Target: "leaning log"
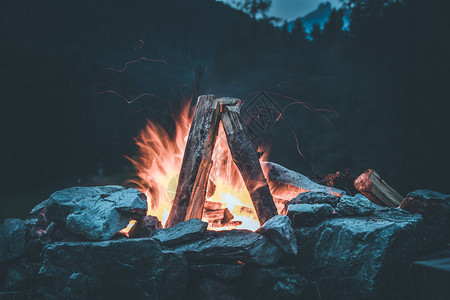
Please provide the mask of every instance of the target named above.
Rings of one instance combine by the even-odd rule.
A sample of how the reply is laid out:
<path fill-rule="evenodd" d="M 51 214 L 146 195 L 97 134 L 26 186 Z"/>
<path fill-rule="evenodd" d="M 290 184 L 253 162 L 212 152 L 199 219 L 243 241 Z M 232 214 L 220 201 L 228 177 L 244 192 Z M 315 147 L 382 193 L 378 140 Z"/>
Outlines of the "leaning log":
<path fill-rule="evenodd" d="M 398 207 L 401 203 L 403 201 L 403 197 L 383 180 L 377 172 L 371 169 L 368 169 L 357 178 L 354 183 L 355 188 L 359 190 L 363 195 L 376 204 L 385 205 L 389 207 Z"/>
<path fill-rule="evenodd" d="M 262 171 L 258 155 L 252 144 L 248 134 L 240 117 L 240 101 L 236 100 L 236 104 L 222 104 L 221 120 L 227 137 L 227 142 L 234 162 L 238 167 L 251 198 L 254 205 L 257 216 L 261 225 L 277 214 L 277 210 L 274 203 L 269 187 Z"/>
<path fill-rule="evenodd" d="M 220 109 L 217 99 L 212 95 L 204 95 L 199 97 L 189 134 L 185 150 L 175 196 L 169 216 L 167 221 L 164 227 L 171 227 L 179 223 L 193 218 L 197 218 L 201 219 L 206 193 L 209 175 L 212 165 L 212 154 L 218 129 Z"/>

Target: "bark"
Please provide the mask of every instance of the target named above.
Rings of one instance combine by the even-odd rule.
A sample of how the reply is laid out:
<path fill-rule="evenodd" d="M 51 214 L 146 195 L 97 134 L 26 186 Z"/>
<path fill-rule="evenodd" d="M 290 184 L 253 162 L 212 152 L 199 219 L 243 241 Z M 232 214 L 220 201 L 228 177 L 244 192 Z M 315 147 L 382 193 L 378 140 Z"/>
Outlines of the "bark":
<path fill-rule="evenodd" d="M 194 218 L 201 218 L 206 195 L 206 189 L 210 170 L 212 166 L 212 154 L 217 133 L 219 121 L 220 108 L 218 104 L 218 100 L 212 95 L 205 95 L 199 97 L 189 134 L 184 155 L 177 188 L 176 193 L 166 225 L 166 227 L 171 227 L 181 222 Z"/>
<path fill-rule="evenodd" d="M 247 133 L 246 133 L 244 125 L 240 117 L 239 107 L 240 103 L 234 104 L 222 104 L 221 118 L 227 138 L 227 142 L 234 162 L 238 167 L 251 198 L 254 205 L 257 216 L 261 225 L 277 214 L 277 210 L 274 203 L 269 187 L 262 171 L 257 151 L 255 150 Z"/>
<path fill-rule="evenodd" d="M 404 198 L 385 182 L 375 170 L 369 169 L 363 173 L 355 180 L 354 184 L 357 189 L 365 196 L 370 200 L 376 204 L 385 205 L 389 207 L 398 207 Z"/>

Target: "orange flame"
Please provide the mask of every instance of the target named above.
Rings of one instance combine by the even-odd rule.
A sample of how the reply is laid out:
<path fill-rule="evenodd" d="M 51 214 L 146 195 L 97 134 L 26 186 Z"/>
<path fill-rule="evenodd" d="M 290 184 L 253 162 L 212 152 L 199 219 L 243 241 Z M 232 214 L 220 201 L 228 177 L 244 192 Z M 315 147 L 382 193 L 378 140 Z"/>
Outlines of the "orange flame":
<path fill-rule="evenodd" d="M 146 194 L 148 203 L 148 215 L 156 216 L 165 224 L 169 215 L 176 189 L 184 152 L 193 116 L 193 110 L 188 102 L 183 108 L 179 116 L 174 117 L 175 123 L 175 132 L 171 135 L 159 125 L 149 121 L 136 140 L 139 150 L 138 159 L 130 159 L 136 169 L 139 180 L 134 181 L 142 192 Z M 222 126 L 220 126 L 213 154 L 213 163 L 209 180 L 215 184 L 215 193 L 206 201 L 219 202 L 221 208 L 227 208 L 235 218 L 229 224 L 222 227 L 212 227 L 210 222 L 209 230 L 219 230 L 237 228 L 254 230 L 260 227 L 251 199 L 240 174 L 232 159 L 227 143 L 226 136 Z"/>

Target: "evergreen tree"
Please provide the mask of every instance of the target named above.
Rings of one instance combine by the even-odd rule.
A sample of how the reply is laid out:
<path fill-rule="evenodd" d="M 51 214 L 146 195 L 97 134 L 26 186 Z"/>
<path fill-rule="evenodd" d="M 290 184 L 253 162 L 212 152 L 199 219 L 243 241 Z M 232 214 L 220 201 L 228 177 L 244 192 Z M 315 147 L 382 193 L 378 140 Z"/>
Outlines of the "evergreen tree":
<path fill-rule="evenodd" d="M 315 41 L 319 40 L 322 36 L 322 30 L 320 25 L 314 22 L 313 27 L 310 33 L 310 37 Z"/>
<path fill-rule="evenodd" d="M 329 18 L 327 22 L 326 22 L 324 26 L 323 35 L 327 38 L 334 38 L 340 36 L 342 32 L 343 24 L 343 12 L 344 11 L 340 10 L 333 9 L 329 16 Z"/>
<path fill-rule="evenodd" d="M 268 10 L 269 10 L 272 3 L 272 0 L 245 0 L 242 4 L 242 9 L 246 12 L 252 17 L 253 21 L 255 21 L 257 16 L 260 15 L 264 17 L 264 18 L 268 16 L 266 14 Z"/>
<path fill-rule="evenodd" d="M 307 35 L 303 26 L 303 24 L 300 18 L 299 18 L 294 21 L 294 22 L 292 30 L 292 34 L 296 37 L 295 38 L 303 40 L 306 38 L 306 34 Z"/>

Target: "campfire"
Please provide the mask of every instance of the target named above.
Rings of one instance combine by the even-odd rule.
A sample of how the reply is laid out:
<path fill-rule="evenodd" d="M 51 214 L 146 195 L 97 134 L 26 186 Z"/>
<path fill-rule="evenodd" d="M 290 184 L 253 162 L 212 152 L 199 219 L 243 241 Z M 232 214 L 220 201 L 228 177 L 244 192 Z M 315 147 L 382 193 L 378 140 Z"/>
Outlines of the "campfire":
<path fill-rule="evenodd" d="M 422 257 L 441 258 L 449 239 L 450 197 L 433 191 L 415 190 L 404 198 L 385 182 L 376 171 L 369 169 L 357 178 L 349 170 L 326 175 L 314 181 L 301 174 L 266 160 L 268 149 L 256 151 L 240 115 L 240 99 L 199 96 L 194 112 L 187 105 L 176 119 L 175 133 L 170 134 L 150 121 L 137 140 L 140 150 L 139 157 L 132 160 L 138 171 L 139 180 L 135 181 L 140 190 L 118 186 L 73 187 L 57 191 L 34 208 L 27 220 L 7 219 L 0 226 L 0 295 L 12 295 L 27 298 L 63 299 L 68 298 L 119 298 L 133 296 L 140 299 L 214 299 L 222 297 L 248 299 L 369 299 L 389 298 L 391 290 L 411 299 L 411 289 L 406 288 L 410 270 L 415 277 L 413 287 L 423 284 L 422 274 L 438 272 L 435 266 L 448 265 L 448 259 L 418 262 Z"/>
<path fill-rule="evenodd" d="M 181 114 L 175 118 L 175 132 L 172 137 L 158 125 L 150 122 L 137 139 L 140 150 L 140 156 L 132 161 L 138 171 L 139 181 L 135 181 L 142 192 L 146 194 L 148 203 L 148 214 L 156 216 L 168 227 L 192 218 L 200 218 L 207 222 L 210 230 L 222 230 L 235 228 L 255 230 L 277 212 L 259 162 L 267 157 L 268 149 L 262 149 L 263 153 L 257 153 L 254 149 L 239 116 L 240 100 L 232 98 L 218 98 L 210 95 L 200 97 L 194 113 L 190 110 L 189 103 L 185 106 Z M 285 202 L 277 201 L 278 213 L 282 212 Z"/>

